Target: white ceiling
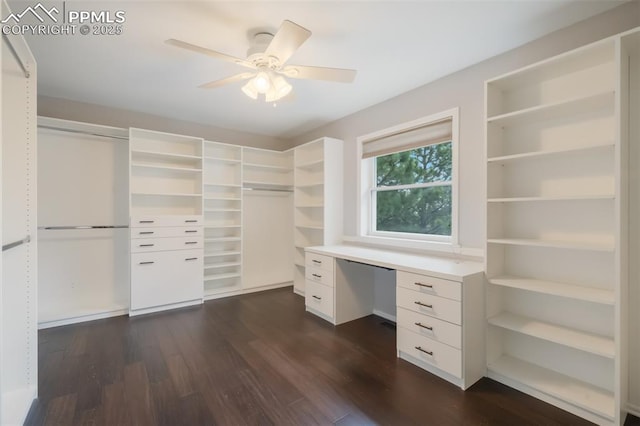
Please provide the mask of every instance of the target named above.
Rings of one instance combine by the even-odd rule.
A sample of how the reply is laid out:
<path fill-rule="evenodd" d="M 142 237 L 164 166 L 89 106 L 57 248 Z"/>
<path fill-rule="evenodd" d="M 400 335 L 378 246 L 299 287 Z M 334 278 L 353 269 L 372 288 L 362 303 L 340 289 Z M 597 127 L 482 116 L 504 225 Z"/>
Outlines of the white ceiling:
<path fill-rule="evenodd" d="M 607 0 L 477 1 L 335 1 L 246 2 L 242 1 L 153 1 L 67 2 L 66 8 L 90 10 L 125 10 L 124 34 L 109 36 L 28 36 L 28 41 L 38 62 L 38 88 L 39 94 L 137 111 L 188 121 L 285 138 L 292 137 L 380 102 L 616 6 L 625 2 Z M 251 31 L 256 28 L 277 28 L 284 19 L 289 19 L 311 30 L 313 34 L 288 62 L 297 64 L 358 69 L 356 80 L 351 85 L 317 81 L 291 80 L 296 97 L 294 101 L 272 105 L 251 100 L 240 91 L 241 83 L 211 90 L 197 89 L 197 85 L 244 71 L 240 66 L 165 45 L 164 39 L 176 38 L 236 56 L 245 57 Z M 18 11 L 34 2 L 10 1 L 11 8 Z M 60 1 L 42 1 L 46 6 L 61 5 Z"/>

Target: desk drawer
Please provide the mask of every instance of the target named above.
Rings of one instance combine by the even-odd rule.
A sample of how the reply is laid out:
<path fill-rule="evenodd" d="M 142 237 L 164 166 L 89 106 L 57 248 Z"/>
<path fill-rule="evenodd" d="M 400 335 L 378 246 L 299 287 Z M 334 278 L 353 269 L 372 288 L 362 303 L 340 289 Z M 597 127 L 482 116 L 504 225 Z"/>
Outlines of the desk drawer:
<path fill-rule="evenodd" d="M 333 318 L 334 314 L 333 292 L 333 288 L 311 281 L 307 280 L 305 284 L 305 303 L 307 307 L 319 312 L 328 317 Z"/>
<path fill-rule="evenodd" d="M 398 327 L 403 327 L 419 335 L 441 342 L 458 349 L 461 349 L 461 326 L 460 326 L 425 315 L 421 314 L 402 308 L 397 308 L 397 323 Z"/>
<path fill-rule="evenodd" d="M 305 276 L 307 280 L 319 283 L 327 286 L 334 287 L 334 281 L 333 272 L 331 272 L 321 269 L 315 267 L 307 266 L 305 269 Z"/>
<path fill-rule="evenodd" d="M 402 271 L 398 271 L 396 280 L 398 286 L 406 288 L 423 293 L 460 301 L 461 299 L 461 283 L 459 282 L 441 279 L 424 275 L 410 273 Z"/>
<path fill-rule="evenodd" d="M 178 250 L 203 249 L 203 239 L 200 235 L 195 237 L 180 237 L 158 238 L 137 238 L 131 240 L 131 253 L 142 253 L 159 251 Z"/>
<path fill-rule="evenodd" d="M 317 268 L 330 272 L 334 272 L 334 261 L 333 257 L 321 255 L 310 252 L 306 252 L 305 259 L 305 266 Z"/>
<path fill-rule="evenodd" d="M 461 302 L 456 301 L 411 290 L 401 287 L 397 287 L 397 303 L 398 307 L 406 308 L 411 311 L 441 319 L 456 324 L 461 325 Z"/>
<path fill-rule="evenodd" d="M 432 365 L 456 377 L 460 378 L 462 374 L 462 366 L 461 351 L 439 342 L 412 332 L 399 326 L 397 330 L 397 347 L 398 351 L 403 352 L 415 358 Z"/>
<path fill-rule="evenodd" d="M 144 227 L 169 227 L 192 226 L 202 226 L 203 223 L 202 216 L 198 215 L 167 215 L 163 216 L 139 216 L 131 217 L 130 228 Z"/>

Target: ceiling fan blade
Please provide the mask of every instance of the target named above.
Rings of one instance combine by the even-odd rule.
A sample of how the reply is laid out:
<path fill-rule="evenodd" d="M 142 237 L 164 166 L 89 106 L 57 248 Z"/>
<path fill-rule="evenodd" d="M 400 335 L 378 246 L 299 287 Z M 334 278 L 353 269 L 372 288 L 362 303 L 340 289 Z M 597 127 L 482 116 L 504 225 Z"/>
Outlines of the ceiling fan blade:
<path fill-rule="evenodd" d="M 311 31 L 288 20 L 284 20 L 265 52 L 266 56 L 272 56 L 278 58 L 281 64 L 284 64 L 293 54 L 311 35 Z"/>
<path fill-rule="evenodd" d="M 219 87 L 228 84 L 248 79 L 254 76 L 254 73 L 246 72 L 248 73 L 242 73 L 225 78 L 200 85 L 199 88 L 210 89 Z"/>
<path fill-rule="evenodd" d="M 356 70 L 308 66 L 290 65 L 283 68 L 281 71 L 286 76 L 291 78 L 321 80 L 346 83 L 350 83 L 354 81 L 357 72 Z"/>
<path fill-rule="evenodd" d="M 169 39 L 164 42 L 170 45 L 192 51 L 198 53 L 206 55 L 211 57 L 240 65 L 251 68 L 256 68 L 251 62 L 229 55 L 206 48 L 191 44 L 180 40 L 174 39 Z"/>

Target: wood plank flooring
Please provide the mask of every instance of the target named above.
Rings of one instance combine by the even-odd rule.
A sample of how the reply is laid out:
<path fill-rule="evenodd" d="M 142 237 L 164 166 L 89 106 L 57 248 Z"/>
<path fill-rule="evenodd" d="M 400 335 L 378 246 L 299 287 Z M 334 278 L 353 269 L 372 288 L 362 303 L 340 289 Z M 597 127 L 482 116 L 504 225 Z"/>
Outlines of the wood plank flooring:
<path fill-rule="evenodd" d="M 305 312 L 303 299 L 287 288 L 207 302 L 199 307 L 132 318 L 122 317 L 39 331 L 39 399 L 31 409 L 26 425 L 331 425 L 509 425 L 586 425 L 591 423 L 488 379 L 482 380 L 466 392 L 396 357 L 395 330 L 378 317 L 372 316 L 335 327 Z"/>

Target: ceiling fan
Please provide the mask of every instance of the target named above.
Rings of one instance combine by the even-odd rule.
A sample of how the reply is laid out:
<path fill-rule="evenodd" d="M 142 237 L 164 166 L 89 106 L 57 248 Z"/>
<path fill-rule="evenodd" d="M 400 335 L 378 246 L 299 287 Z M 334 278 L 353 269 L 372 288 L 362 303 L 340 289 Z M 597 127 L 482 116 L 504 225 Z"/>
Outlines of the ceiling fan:
<path fill-rule="evenodd" d="M 254 35 L 253 43 L 247 53 L 247 59 L 242 59 L 175 39 L 167 39 L 165 43 L 246 67 L 252 71 L 237 74 L 229 77 L 200 85 L 199 88 L 215 88 L 223 85 L 240 81 L 249 80 L 242 88 L 243 92 L 252 99 L 256 99 L 263 94 L 265 102 L 274 102 L 285 97 L 291 93 L 292 87 L 285 78 L 307 79 L 349 83 L 353 81 L 357 70 L 297 65 L 290 65 L 286 62 L 310 36 L 312 32 L 286 19 L 281 25 L 275 35 L 268 32 L 259 32 Z"/>

